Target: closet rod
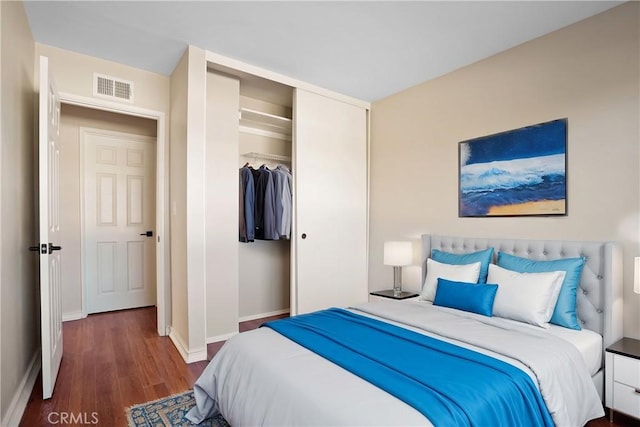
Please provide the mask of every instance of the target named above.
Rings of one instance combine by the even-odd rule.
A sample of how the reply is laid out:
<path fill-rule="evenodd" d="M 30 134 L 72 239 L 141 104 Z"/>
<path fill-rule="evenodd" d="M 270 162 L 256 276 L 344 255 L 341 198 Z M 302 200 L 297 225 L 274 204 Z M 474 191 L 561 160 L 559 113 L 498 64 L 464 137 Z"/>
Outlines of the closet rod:
<path fill-rule="evenodd" d="M 272 154 L 256 152 L 248 152 L 241 155 L 244 157 L 256 158 L 258 159 L 278 161 L 285 162 L 291 162 L 291 157 L 288 156 Z"/>

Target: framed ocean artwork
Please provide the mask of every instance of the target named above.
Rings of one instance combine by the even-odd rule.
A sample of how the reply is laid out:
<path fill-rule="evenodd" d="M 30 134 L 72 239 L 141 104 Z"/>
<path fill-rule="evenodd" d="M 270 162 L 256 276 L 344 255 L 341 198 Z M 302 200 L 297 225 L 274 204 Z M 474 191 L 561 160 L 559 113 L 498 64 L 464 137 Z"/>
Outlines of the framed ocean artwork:
<path fill-rule="evenodd" d="M 465 217 L 553 215 L 567 215 L 566 171 L 567 119 L 559 119 L 551 121 L 465 141 L 459 142 L 459 217 Z"/>

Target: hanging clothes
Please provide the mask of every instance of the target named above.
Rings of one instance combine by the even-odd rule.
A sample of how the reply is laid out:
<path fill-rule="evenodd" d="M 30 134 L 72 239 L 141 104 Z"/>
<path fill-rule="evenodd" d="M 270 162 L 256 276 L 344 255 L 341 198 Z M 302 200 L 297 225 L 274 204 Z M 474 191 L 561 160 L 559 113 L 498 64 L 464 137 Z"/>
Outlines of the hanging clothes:
<path fill-rule="evenodd" d="M 239 239 L 242 243 L 247 241 L 246 228 L 246 221 L 244 213 L 244 203 L 245 189 L 242 176 L 242 172 L 240 169 L 239 178 L 239 219 L 238 217 L 239 223 Z"/>
<path fill-rule="evenodd" d="M 277 168 L 270 170 L 274 181 L 274 203 L 275 231 L 274 235 L 279 239 L 282 237 L 280 232 L 284 207 L 282 202 L 283 192 L 283 181 L 286 181 L 286 178 Z"/>
<path fill-rule="evenodd" d="M 284 165 L 279 165 L 273 170 L 264 165 L 256 170 L 247 163 L 240 171 L 239 222 L 239 241 L 244 242 L 251 242 L 255 240 L 270 240 L 289 239 L 291 234 L 292 210 L 292 177 L 288 168 Z"/>
<path fill-rule="evenodd" d="M 259 169 L 259 185 L 261 189 L 264 188 L 264 203 L 262 215 L 262 228 L 260 236 L 256 229 L 256 239 L 271 240 L 279 240 L 279 235 L 276 228 L 275 215 L 276 204 L 275 195 L 275 183 L 271 171 L 263 164 Z"/>
<path fill-rule="evenodd" d="M 242 242 L 253 242 L 255 238 L 255 206 L 255 190 L 254 179 L 252 169 L 247 166 L 245 166 L 239 170 L 240 180 L 240 197 L 239 201 L 240 207 L 239 221 L 240 225 L 239 230 L 239 240 Z"/>
<path fill-rule="evenodd" d="M 279 164 L 274 171 L 281 177 L 280 183 L 281 187 L 280 192 L 280 203 L 282 207 L 282 215 L 279 224 L 279 232 L 280 238 L 290 239 L 292 216 L 292 176 L 290 170 L 285 165 Z"/>
<path fill-rule="evenodd" d="M 255 190 L 254 205 L 254 233 L 255 239 L 264 240 L 264 214 L 265 196 L 267 184 L 267 180 L 263 175 L 261 179 L 261 173 L 258 169 L 250 168 L 254 181 Z"/>

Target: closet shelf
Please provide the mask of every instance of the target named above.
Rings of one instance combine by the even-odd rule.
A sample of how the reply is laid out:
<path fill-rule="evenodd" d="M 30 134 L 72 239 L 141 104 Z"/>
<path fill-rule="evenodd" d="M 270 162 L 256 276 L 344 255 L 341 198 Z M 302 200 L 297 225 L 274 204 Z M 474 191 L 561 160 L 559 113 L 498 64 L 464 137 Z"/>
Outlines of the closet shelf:
<path fill-rule="evenodd" d="M 240 118 L 243 120 L 262 123 L 276 127 L 285 128 L 291 129 L 292 119 L 285 117 L 272 114 L 264 112 L 243 107 L 240 107 Z"/>
<path fill-rule="evenodd" d="M 276 161 L 285 162 L 291 162 L 291 157 L 288 156 L 272 154 L 256 152 L 248 152 L 241 155 L 244 157 L 254 158 L 259 159 Z"/>
<path fill-rule="evenodd" d="M 238 130 L 242 133 L 264 136 L 290 142 L 293 140 L 291 134 L 287 134 L 277 131 L 273 131 L 265 129 L 261 129 L 254 126 L 240 125 Z"/>
<path fill-rule="evenodd" d="M 292 132 L 292 119 L 252 109 L 241 107 L 239 113 L 239 117 L 240 131 L 243 132 L 256 134 L 290 141 Z"/>

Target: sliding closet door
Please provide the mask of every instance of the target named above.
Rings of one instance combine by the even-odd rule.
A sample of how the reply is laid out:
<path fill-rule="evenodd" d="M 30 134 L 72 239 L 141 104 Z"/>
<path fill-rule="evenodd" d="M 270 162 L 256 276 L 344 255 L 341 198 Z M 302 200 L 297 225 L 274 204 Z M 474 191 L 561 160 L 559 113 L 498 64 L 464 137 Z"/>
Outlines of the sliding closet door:
<path fill-rule="evenodd" d="M 239 124 L 238 120 L 240 83 L 238 79 L 208 71 L 206 78 L 206 104 L 205 189 L 205 222 L 204 229 L 206 246 L 205 250 L 206 294 L 206 335 L 207 343 L 221 340 L 230 335 L 238 332 L 239 292 L 238 217 L 239 213 L 238 194 L 238 154 Z"/>
<path fill-rule="evenodd" d="M 295 207 L 292 270 L 291 314 L 304 313 L 333 306 L 343 307 L 367 301 L 367 114 L 364 108 L 302 90 L 296 89 L 294 101 L 294 144 L 293 151 L 294 199 Z"/>

